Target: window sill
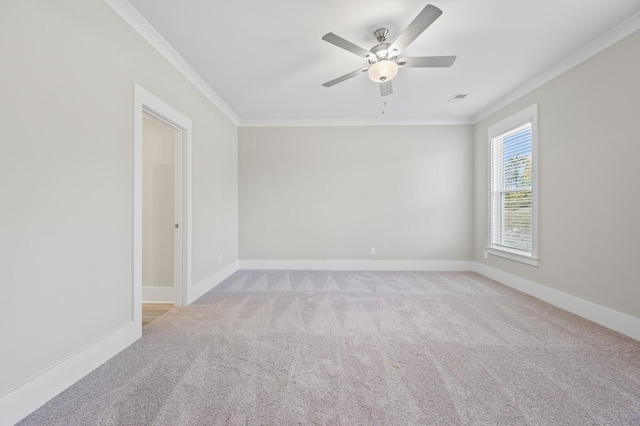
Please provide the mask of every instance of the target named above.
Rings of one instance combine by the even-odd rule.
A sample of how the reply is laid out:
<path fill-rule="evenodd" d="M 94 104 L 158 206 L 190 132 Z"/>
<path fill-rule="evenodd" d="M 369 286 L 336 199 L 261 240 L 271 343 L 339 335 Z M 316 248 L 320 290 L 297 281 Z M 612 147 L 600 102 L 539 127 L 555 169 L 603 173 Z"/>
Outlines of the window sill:
<path fill-rule="evenodd" d="M 485 252 L 495 256 L 501 257 L 505 258 L 537 267 L 539 262 L 539 258 L 531 256 L 523 252 L 502 247 L 489 246 L 485 248 Z"/>

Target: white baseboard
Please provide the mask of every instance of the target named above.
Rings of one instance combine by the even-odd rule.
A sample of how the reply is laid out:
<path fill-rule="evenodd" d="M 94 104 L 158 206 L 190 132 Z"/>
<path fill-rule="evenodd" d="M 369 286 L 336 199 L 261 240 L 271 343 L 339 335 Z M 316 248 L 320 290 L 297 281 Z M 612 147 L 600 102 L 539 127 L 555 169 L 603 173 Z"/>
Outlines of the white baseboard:
<path fill-rule="evenodd" d="M 186 303 L 190 304 L 197 299 L 212 289 L 239 269 L 239 262 L 236 261 L 215 272 L 211 275 L 193 286 L 189 293 L 189 299 Z"/>
<path fill-rule="evenodd" d="M 176 291 L 175 287 L 146 287 L 142 286 L 142 303 L 174 303 L 175 301 Z"/>
<path fill-rule="evenodd" d="M 467 271 L 471 270 L 471 261 L 432 261 L 410 260 L 305 260 L 240 260 L 240 269 L 267 269 L 271 270 L 275 269 L 292 270 L 359 270 L 382 271 Z"/>
<path fill-rule="evenodd" d="M 428 261 L 396 260 L 275 260 L 239 260 L 239 268 L 243 270 L 256 269 L 271 270 L 275 269 L 292 270 L 350 270 L 405 271 L 473 271 L 527 294 L 603 326 L 640 341 L 640 319 L 631 316 L 523 278 L 477 262 L 469 261 Z"/>
<path fill-rule="evenodd" d="M 11 391 L 0 398 L 0 425 L 5 426 L 13 425 L 34 411 L 64 390 L 101 365 L 141 337 L 141 324 L 132 322 L 127 325 L 85 348 Z"/>
<path fill-rule="evenodd" d="M 637 340 L 640 340 L 640 319 L 568 294 L 486 265 L 478 262 L 472 262 L 473 271 L 555 306 Z"/>
<path fill-rule="evenodd" d="M 15 424 L 114 356 L 141 337 L 141 324 L 137 322 L 132 322 L 75 354 L 6 394 L 0 397 L 0 426 L 9 426 Z M 234 262 L 213 274 L 193 287 L 188 302 L 191 303 L 238 270 L 239 262 Z M 172 288 L 168 288 L 173 296 L 176 291 Z M 156 289 L 166 290 L 163 288 L 151 288 L 152 292 Z"/>
<path fill-rule="evenodd" d="M 189 304 L 203 295 L 239 269 L 355 270 L 406 271 L 473 271 L 565 310 L 640 341 L 640 319 L 613 310 L 491 267 L 478 262 L 466 261 L 408 261 L 382 260 L 378 261 L 360 260 L 351 261 L 335 260 L 241 260 L 228 265 L 194 286 L 190 292 Z M 77 353 L 20 386 L 0 397 L 0 426 L 13 425 L 134 342 L 141 337 L 141 325 L 132 322 Z"/>

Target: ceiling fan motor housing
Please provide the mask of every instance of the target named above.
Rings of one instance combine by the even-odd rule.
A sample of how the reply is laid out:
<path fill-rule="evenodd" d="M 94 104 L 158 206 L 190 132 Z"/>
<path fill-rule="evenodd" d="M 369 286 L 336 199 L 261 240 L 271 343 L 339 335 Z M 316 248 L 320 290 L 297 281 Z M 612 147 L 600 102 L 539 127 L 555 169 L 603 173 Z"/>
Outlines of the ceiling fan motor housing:
<path fill-rule="evenodd" d="M 381 95 L 386 96 L 392 93 L 391 80 L 398 74 L 398 66 L 416 68 L 437 68 L 450 67 L 457 58 L 453 56 L 405 57 L 398 61 L 398 55 L 402 52 L 436 20 L 443 13 L 440 9 L 432 5 L 428 4 L 391 44 L 386 42 L 390 31 L 386 28 L 378 28 L 373 34 L 379 43 L 369 51 L 332 33 L 325 34 L 322 39 L 336 46 L 367 59 L 369 66 L 352 72 L 323 84 L 324 87 L 329 87 L 367 72 L 371 80 L 380 83 Z"/>
<path fill-rule="evenodd" d="M 398 67 L 396 61 L 396 57 L 390 55 L 389 48 L 391 43 L 384 43 L 384 42 L 377 45 L 369 51 L 375 55 L 375 59 L 369 59 L 370 66 L 368 73 L 371 80 L 378 82 L 384 82 L 392 80 L 397 75 Z M 376 34 L 381 31 L 384 29 L 380 29 L 376 31 Z"/>
<path fill-rule="evenodd" d="M 390 43 L 382 43 L 373 47 L 373 48 L 369 51 L 375 55 L 375 60 L 369 58 L 369 63 L 372 64 L 376 62 L 381 59 L 393 59 L 389 51 Z"/>

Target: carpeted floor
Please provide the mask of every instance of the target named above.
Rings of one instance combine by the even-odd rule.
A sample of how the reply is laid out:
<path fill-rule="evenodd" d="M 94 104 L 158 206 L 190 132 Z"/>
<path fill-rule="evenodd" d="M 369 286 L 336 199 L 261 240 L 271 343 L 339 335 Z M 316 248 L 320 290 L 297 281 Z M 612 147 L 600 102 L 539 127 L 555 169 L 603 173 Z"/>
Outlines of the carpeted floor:
<path fill-rule="evenodd" d="M 625 337 L 473 273 L 399 272 L 252 271 L 239 271 L 189 307 L 175 308 L 144 328 L 144 337 L 24 420 L 20 425 L 91 425 L 338 424 L 555 425 L 640 425 L 640 342 Z"/>

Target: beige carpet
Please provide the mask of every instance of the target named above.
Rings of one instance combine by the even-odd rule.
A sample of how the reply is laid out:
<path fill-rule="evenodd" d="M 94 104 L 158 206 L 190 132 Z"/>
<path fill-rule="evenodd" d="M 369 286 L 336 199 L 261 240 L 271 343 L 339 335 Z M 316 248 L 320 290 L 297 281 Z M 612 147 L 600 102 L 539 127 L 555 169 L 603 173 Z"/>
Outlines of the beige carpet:
<path fill-rule="evenodd" d="M 239 271 L 189 307 L 175 308 L 146 327 L 143 338 L 24 420 L 23 425 L 88 425 L 345 424 L 586 425 L 640 425 L 640 343 L 472 273 L 271 271 Z"/>

